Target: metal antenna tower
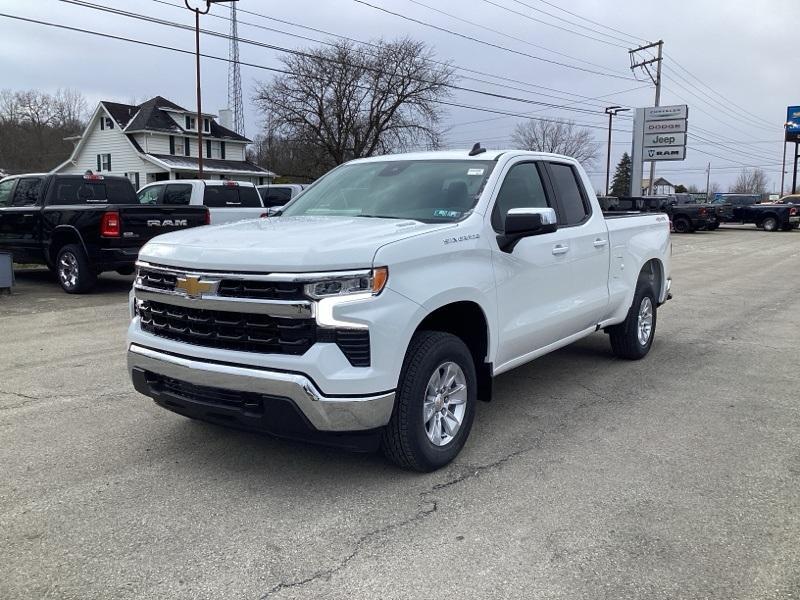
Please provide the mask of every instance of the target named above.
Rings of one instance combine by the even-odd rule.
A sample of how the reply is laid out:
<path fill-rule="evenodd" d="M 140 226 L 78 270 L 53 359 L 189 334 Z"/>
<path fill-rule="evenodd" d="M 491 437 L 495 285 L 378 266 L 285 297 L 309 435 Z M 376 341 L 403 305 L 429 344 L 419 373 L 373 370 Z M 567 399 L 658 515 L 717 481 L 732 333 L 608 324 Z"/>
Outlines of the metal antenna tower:
<path fill-rule="evenodd" d="M 236 2 L 233 2 L 230 8 L 230 30 L 229 53 L 228 88 L 228 105 L 232 112 L 233 129 L 241 135 L 245 135 L 244 114 L 241 77 L 239 46 L 237 14 Z"/>

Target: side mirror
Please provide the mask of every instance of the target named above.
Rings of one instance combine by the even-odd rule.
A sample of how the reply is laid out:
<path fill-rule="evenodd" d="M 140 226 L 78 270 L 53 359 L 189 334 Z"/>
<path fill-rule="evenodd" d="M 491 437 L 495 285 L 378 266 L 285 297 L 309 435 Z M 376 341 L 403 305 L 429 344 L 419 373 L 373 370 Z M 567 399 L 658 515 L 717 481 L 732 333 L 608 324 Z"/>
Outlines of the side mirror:
<path fill-rule="evenodd" d="M 505 252 L 512 252 L 518 241 L 526 237 L 554 232 L 558 229 L 555 209 L 549 208 L 516 208 L 508 211 L 505 221 L 505 232 L 497 237 L 499 248 Z"/>

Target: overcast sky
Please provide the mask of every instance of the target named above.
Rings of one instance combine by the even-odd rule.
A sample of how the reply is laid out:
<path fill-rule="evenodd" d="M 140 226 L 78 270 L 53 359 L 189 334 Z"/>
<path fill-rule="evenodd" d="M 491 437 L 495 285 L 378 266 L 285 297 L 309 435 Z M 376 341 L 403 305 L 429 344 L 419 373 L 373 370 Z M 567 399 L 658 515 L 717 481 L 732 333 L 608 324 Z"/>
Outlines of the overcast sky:
<path fill-rule="evenodd" d="M 670 2 L 615 0 L 364 0 L 377 7 L 487 42 L 475 42 L 348 0 L 239 0 L 240 37 L 283 47 L 316 45 L 298 34 L 323 41 L 328 35 L 240 11 L 247 11 L 361 40 L 408 35 L 431 44 L 439 58 L 485 75 L 461 71 L 461 85 L 527 100 L 500 99 L 459 91 L 451 101 L 506 112 L 573 120 L 591 127 L 604 147 L 597 162 L 588 168 L 598 190 L 604 186 L 606 125 L 604 105 L 652 106 L 655 91 L 644 73 L 633 80 L 627 48 L 663 38 L 665 57 L 661 104 L 690 104 L 690 144 L 685 162 L 658 163 L 658 173 L 674 183 L 705 185 L 705 165 L 711 161 L 711 180 L 727 188 L 743 164 L 763 167 L 776 191 L 780 181 L 783 124 L 787 106 L 800 104 L 796 28 L 800 20 L 800 0 L 674 0 Z M 160 94 L 186 107 L 194 107 L 194 62 L 188 55 L 0 17 L 0 53 L 4 88 L 54 90 L 63 86 L 80 90 L 92 104 L 102 99 L 132 103 Z M 0 12 L 193 50 L 193 32 L 109 14 L 60 0 L 0 0 Z M 488 147 L 508 147 L 516 118 L 471 109 L 451 108 L 446 115 L 448 147 L 468 147 L 476 140 Z M 193 26 L 193 14 L 184 8 L 182 0 L 90 0 L 94 3 Z M 207 58 L 203 63 L 204 110 L 216 112 L 227 104 L 227 64 Z M 262 123 L 251 99 L 256 81 L 271 78 L 270 71 L 242 66 L 248 136 L 256 134 Z M 241 43 L 241 61 L 278 68 L 281 52 Z M 611 167 L 630 146 L 630 119 L 616 120 Z M 202 19 L 202 27 L 227 33 L 229 10 L 219 5 Z M 227 40 L 204 36 L 203 51 L 227 58 Z M 564 106 L 568 109 L 533 104 L 529 101 Z"/>

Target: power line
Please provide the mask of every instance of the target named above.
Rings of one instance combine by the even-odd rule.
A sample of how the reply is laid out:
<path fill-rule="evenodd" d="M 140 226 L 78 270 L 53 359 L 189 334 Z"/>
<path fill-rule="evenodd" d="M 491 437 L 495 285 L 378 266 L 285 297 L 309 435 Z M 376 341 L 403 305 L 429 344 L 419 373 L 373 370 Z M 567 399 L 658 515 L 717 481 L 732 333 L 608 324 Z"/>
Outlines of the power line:
<path fill-rule="evenodd" d="M 491 97 L 497 99 L 507 100 L 586 114 L 596 114 L 596 111 L 524 98 L 491 92 L 453 84 L 442 84 L 442 86 L 451 89 Z M 172 22 L 119 9 L 102 6 L 83 0 L 59 0 L 62 2 L 147 22 L 155 23 L 164 26 L 186 30 L 194 30 L 190 26 Z M 239 38 L 240 42 L 296 55 L 318 59 L 334 64 L 343 65 L 344 63 L 331 58 L 317 56 L 301 50 L 292 49 L 245 38 Z M 201 33 L 230 40 L 230 36 L 224 33 L 206 29 L 200 29 Z M 364 69 L 380 73 L 378 69 L 364 65 L 359 65 Z M 425 83 L 434 83 L 420 78 L 413 78 L 417 81 Z"/>
<path fill-rule="evenodd" d="M 446 62 L 425 58 L 427 62 L 441 66 L 451 66 L 458 71 L 480 75 L 525 86 L 529 88 L 541 89 L 566 94 L 570 96 L 592 100 L 597 97 L 585 96 L 567 91 L 531 83 Z M 319 33 L 373 48 L 380 48 L 377 44 L 338 34 L 325 30 L 239 8 L 238 12 L 277 22 L 294 27 Z M 334 46 L 332 42 L 313 38 L 250 22 L 239 20 L 241 24 L 317 43 Z M 572 99 L 538 92 L 467 76 L 460 76 L 464 79 L 475 81 L 495 86 L 563 100 L 570 100 Z M 151 0 L 151 1 L 184 11 L 184 6 L 173 4 L 164 0 Z M 211 13 L 207 16 L 225 20 L 229 20 L 225 17 Z M 599 97 L 605 98 L 614 94 L 605 94 Z M 644 89 L 640 87 L 631 89 Z"/>
<path fill-rule="evenodd" d="M 453 19 L 491 32 L 524 44 L 561 56 L 611 72 L 615 72 L 614 69 L 564 53 L 549 48 L 493 28 L 464 18 L 428 5 L 418 0 L 406 0 L 412 3 Z"/>
<path fill-rule="evenodd" d="M 492 0 L 481 0 L 484 2 L 506 11 L 535 22 L 539 23 L 588 39 L 612 46 L 624 49 L 628 47 L 616 43 L 587 35 L 562 26 L 539 19 L 497 3 Z M 518 4 L 522 4 L 528 8 L 535 10 L 537 9 L 534 8 L 521 2 L 517 2 Z"/>
<path fill-rule="evenodd" d="M 194 56 L 195 52 L 184 49 L 108 33 L 25 17 L 0 12 L 0 18 L 6 18 L 78 33 L 140 45 Z M 439 100 L 432 101 L 437 104 L 496 114 L 503 114 L 531 120 L 536 120 L 554 122 L 562 122 L 556 119 L 541 117 L 534 118 L 524 114 L 501 110 L 492 108 Z M 292 74 L 287 70 L 248 62 L 240 61 L 240 65 L 283 74 Z M 228 58 L 201 52 L 200 57 L 228 63 Z M 589 124 L 575 123 L 582 126 L 605 130 L 605 127 Z"/>
<path fill-rule="evenodd" d="M 522 51 L 516 50 L 478 38 L 458 32 L 399 13 L 387 9 L 370 3 L 363 0 L 352 0 L 355 2 L 371 8 L 426 27 L 430 28 L 464 39 L 483 45 L 521 56 L 551 64 L 580 71 L 602 76 L 626 80 L 635 81 L 635 79 L 621 75 L 617 75 L 610 73 L 606 73 L 537 56 Z"/>

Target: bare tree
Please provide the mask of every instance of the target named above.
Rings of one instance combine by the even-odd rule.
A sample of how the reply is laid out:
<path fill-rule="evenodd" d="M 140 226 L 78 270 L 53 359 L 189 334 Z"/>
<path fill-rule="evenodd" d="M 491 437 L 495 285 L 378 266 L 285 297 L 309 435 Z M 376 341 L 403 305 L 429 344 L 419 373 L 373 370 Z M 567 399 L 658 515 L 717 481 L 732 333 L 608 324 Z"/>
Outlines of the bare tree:
<path fill-rule="evenodd" d="M 346 41 L 338 41 L 329 46 L 308 50 L 282 58 L 287 73 L 276 76 L 271 82 L 258 84 L 255 100 L 270 126 L 267 134 L 285 139 L 307 147 L 323 161 L 316 169 L 323 171 L 354 158 L 406 149 L 418 145 L 438 146 L 441 111 L 438 101 L 449 95 L 455 72 L 448 64 L 430 62 L 434 54 L 424 43 L 404 38 L 396 41 L 377 40 L 369 49 Z"/>
<path fill-rule="evenodd" d="M 68 158 L 74 146 L 63 138 L 81 133 L 85 125 L 87 105 L 82 95 L 75 90 L 58 90 L 54 95 L 37 90 L 12 91 L 3 89 L 0 93 L 0 167 L 11 173 L 49 170 Z"/>
<path fill-rule="evenodd" d="M 573 157 L 584 165 L 590 165 L 597 159 L 600 144 L 594 141 L 593 133 L 588 128 L 578 128 L 573 121 L 556 121 L 531 119 L 517 124 L 512 135 L 512 140 L 520 149 L 561 154 Z"/>
<path fill-rule="evenodd" d="M 735 183 L 730 188 L 730 192 L 737 193 L 760 194 L 767 192 L 768 183 L 768 179 L 765 172 L 759 168 L 754 168 L 750 169 L 744 168 L 739 174 Z"/>

